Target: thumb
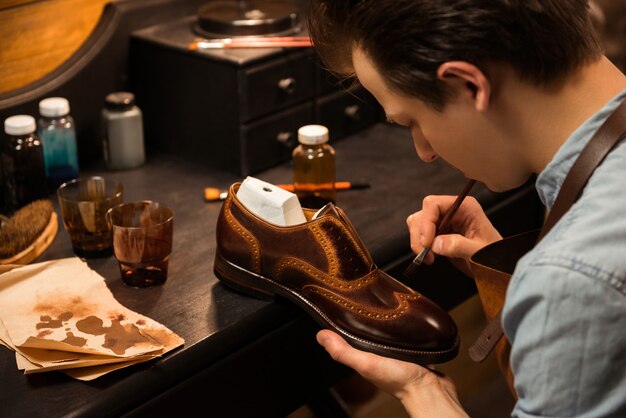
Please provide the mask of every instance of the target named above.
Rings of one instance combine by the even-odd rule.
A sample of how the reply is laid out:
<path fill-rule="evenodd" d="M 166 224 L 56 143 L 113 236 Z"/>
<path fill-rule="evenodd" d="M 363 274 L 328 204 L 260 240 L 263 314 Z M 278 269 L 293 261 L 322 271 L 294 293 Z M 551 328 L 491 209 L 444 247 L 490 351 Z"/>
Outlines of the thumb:
<path fill-rule="evenodd" d="M 316 338 L 319 344 L 322 345 L 334 360 L 354 369 L 360 371 L 364 365 L 370 364 L 372 361 L 373 355 L 356 349 L 351 346 L 339 335 L 329 330 L 320 330 L 317 335 Z"/>
<path fill-rule="evenodd" d="M 446 235 L 435 236 L 431 250 L 436 254 L 452 258 L 462 258 L 466 259 L 472 256 L 477 251 L 483 247 L 484 243 L 470 239 L 458 234 L 450 234 Z"/>

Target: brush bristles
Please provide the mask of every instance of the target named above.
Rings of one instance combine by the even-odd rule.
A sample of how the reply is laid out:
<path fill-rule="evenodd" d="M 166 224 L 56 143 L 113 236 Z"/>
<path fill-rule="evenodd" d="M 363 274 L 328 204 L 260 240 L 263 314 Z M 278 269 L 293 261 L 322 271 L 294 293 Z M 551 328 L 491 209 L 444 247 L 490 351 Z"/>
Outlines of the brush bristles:
<path fill-rule="evenodd" d="M 417 273 L 420 266 L 421 265 L 415 262 L 412 262 L 406 269 L 404 272 L 404 276 L 408 279 L 414 279 L 416 274 Z"/>
<path fill-rule="evenodd" d="M 4 259 L 9 258 L 19 253 L 29 247 L 45 229 L 50 219 L 53 209 L 51 202 L 48 200 L 38 200 L 28 204 L 16 211 L 2 227 L 0 230 L 0 259 Z"/>

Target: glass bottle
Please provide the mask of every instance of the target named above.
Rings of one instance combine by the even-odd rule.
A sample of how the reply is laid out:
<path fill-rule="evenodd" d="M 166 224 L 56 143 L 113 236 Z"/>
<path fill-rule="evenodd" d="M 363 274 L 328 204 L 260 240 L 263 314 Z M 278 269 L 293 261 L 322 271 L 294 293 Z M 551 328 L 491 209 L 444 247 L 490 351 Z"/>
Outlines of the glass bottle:
<path fill-rule="evenodd" d="M 6 204 L 9 211 L 14 211 L 35 200 L 47 197 L 48 192 L 46 182 L 44 156 L 40 138 L 36 134 L 36 120 L 30 115 L 16 115 L 6 119 L 4 123 L 4 130 L 10 136 L 3 141 L 1 153 L 3 172 L 4 176 Z"/>
<path fill-rule="evenodd" d="M 105 96 L 105 107 L 102 112 L 103 136 L 103 149 L 104 157 L 107 168 L 115 170 L 135 168 L 143 164 L 145 160 L 144 139 L 142 113 L 135 103 L 135 96 L 128 92 L 115 92 Z"/>
<path fill-rule="evenodd" d="M 79 171 L 76 137 L 74 121 L 70 114 L 70 106 L 67 99 L 60 97 L 51 97 L 39 101 L 39 110 L 41 117 L 38 121 L 38 133 L 42 141 L 47 178 L 51 188 L 56 189 L 60 184 L 78 177 Z"/>
<path fill-rule="evenodd" d="M 328 129 L 321 125 L 305 125 L 298 130 L 298 140 L 300 144 L 295 148 L 292 155 L 294 184 L 294 190 L 299 199 L 302 206 L 309 208 L 320 208 L 330 202 L 334 203 L 336 199 L 335 182 L 335 150 L 328 144 L 329 136 Z"/>

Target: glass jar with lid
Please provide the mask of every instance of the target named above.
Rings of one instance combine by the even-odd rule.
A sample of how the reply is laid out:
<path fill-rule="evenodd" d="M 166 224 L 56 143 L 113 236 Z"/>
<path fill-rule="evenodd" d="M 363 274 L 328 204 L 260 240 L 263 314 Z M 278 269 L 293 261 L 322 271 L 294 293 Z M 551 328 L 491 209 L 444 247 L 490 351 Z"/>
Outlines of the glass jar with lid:
<path fill-rule="evenodd" d="M 320 208 L 329 202 L 335 202 L 336 198 L 335 181 L 335 152 L 332 146 L 328 144 L 329 134 L 327 127 L 320 125 L 305 125 L 298 129 L 298 138 L 299 144 L 294 150 L 292 154 L 294 185 L 294 190 L 300 201 L 302 206 L 310 208 Z"/>
<path fill-rule="evenodd" d="M 3 170 L 5 203 L 9 211 L 14 211 L 35 200 L 47 197 L 48 193 L 42 144 L 36 133 L 36 122 L 33 116 L 27 115 L 17 115 L 7 118 L 4 122 L 4 129 L 8 137 L 3 140 L 0 152 Z"/>

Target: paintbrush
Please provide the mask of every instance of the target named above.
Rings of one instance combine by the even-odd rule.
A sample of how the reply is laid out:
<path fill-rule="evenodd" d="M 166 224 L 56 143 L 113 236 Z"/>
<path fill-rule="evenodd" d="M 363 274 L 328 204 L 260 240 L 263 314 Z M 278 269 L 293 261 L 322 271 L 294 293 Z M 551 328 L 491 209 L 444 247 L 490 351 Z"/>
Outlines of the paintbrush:
<path fill-rule="evenodd" d="M 210 39 L 197 39 L 188 45 L 188 50 L 209 49 L 244 48 L 268 48 L 291 47 L 309 47 L 312 45 L 309 36 L 288 36 L 284 37 L 260 36 L 246 36 L 248 37 L 232 38 Z"/>
<path fill-rule="evenodd" d="M 222 190 L 218 188 L 207 187 L 204 190 L 205 201 L 218 201 L 223 200 L 227 197 L 228 191 Z M 335 183 L 335 190 L 349 190 L 369 188 L 370 185 L 366 183 L 355 183 L 348 181 L 339 181 Z M 277 184 L 274 186 L 281 188 L 290 192 L 294 192 L 294 184 Z"/>
<path fill-rule="evenodd" d="M 465 198 L 469 193 L 477 180 L 473 180 L 469 180 L 455 200 L 452 205 L 446 212 L 443 217 L 439 219 L 436 225 L 436 229 L 435 234 L 444 234 L 448 228 L 450 221 Z M 429 246 L 422 249 L 407 268 L 404 273 L 405 277 L 411 279 L 419 267 L 430 250 Z"/>

